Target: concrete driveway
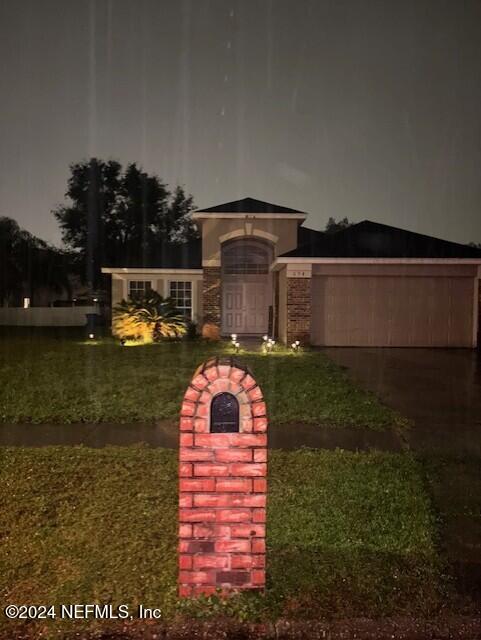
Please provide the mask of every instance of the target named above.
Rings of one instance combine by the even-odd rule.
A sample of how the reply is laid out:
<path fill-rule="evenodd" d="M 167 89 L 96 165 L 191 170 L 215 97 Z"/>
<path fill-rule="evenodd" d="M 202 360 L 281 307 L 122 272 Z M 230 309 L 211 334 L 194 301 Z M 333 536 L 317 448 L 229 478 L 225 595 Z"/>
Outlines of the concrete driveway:
<path fill-rule="evenodd" d="M 325 348 L 325 352 L 335 362 L 345 368 L 357 384 L 376 393 L 384 403 L 394 408 L 412 420 L 414 425 L 407 435 L 408 444 L 412 450 L 460 455 L 481 455 L 481 351 L 462 349 L 361 348 Z"/>

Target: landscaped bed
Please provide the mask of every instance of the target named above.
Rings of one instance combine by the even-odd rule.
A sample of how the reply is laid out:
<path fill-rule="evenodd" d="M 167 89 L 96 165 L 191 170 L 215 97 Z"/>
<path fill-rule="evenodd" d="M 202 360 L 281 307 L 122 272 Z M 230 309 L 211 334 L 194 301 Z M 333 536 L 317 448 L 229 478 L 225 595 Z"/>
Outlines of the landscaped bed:
<path fill-rule="evenodd" d="M 180 605 L 176 597 L 177 462 L 175 452 L 138 446 L 100 449 L 55 447 L 36 449 L 6 448 L 0 450 L 0 594 L 3 603 L 28 604 L 102 603 L 128 604 L 133 614 L 139 604 L 162 609 L 163 620 L 171 620 L 178 614 L 203 617 L 231 615 L 239 619 L 314 618 L 351 616 L 434 615 L 448 599 L 441 560 L 438 554 L 436 524 L 424 486 L 419 463 L 407 454 L 356 453 L 301 450 L 294 452 L 270 452 L 267 538 L 268 546 L 268 584 L 266 596 L 244 597 L 223 605 L 215 600 Z M 77 620 L 68 628 L 77 629 L 85 623 Z M 51 629 L 61 626 L 60 620 L 50 621 Z M 11 623 L 2 618 L 4 630 Z"/>
<path fill-rule="evenodd" d="M 72 331 L 59 337 L 55 332 L 34 332 L 3 329 L 0 339 L 0 422 L 143 422 L 168 418 L 177 419 L 181 399 L 196 367 L 210 356 L 233 353 L 231 347 L 225 343 L 208 344 L 202 341 L 186 341 L 125 348 L 108 338 L 89 341 Z M 356 426 L 379 430 L 389 428 L 402 429 L 407 421 L 393 410 L 381 404 L 375 396 L 355 387 L 344 372 L 320 351 L 306 351 L 296 355 L 281 347 L 277 352 L 267 355 L 242 350 L 238 357 L 252 368 L 266 398 L 271 424 L 310 423 L 337 427 Z"/>

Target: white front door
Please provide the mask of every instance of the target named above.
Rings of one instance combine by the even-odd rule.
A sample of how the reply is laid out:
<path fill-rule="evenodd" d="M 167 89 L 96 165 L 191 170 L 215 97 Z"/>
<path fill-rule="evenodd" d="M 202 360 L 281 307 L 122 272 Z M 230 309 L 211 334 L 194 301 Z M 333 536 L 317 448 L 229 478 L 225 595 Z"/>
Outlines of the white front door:
<path fill-rule="evenodd" d="M 222 329 L 223 333 L 242 333 L 244 324 L 243 297 L 243 284 L 237 283 L 225 283 L 222 288 L 223 294 L 222 321 Z"/>
<path fill-rule="evenodd" d="M 233 333 L 244 334 L 262 334 L 268 331 L 268 309 L 269 301 L 266 282 L 248 282 L 246 283 L 223 283 L 222 333 L 227 334 Z"/>

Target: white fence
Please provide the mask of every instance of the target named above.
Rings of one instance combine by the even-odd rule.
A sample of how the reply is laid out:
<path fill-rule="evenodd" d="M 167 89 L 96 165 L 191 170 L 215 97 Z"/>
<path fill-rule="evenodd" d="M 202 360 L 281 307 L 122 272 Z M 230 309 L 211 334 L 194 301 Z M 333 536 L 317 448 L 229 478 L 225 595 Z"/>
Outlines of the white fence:
<path fill-rule="evenodd" d="M 52 307 L 6 308 L 7 307 L 0 308 L 0 325 L 11 326 L 82 326 L 86 325 L 86 314 L 91 313 L 99 313 L 99 308 L 96 306 L 80 306 L 76 307 Z"/>

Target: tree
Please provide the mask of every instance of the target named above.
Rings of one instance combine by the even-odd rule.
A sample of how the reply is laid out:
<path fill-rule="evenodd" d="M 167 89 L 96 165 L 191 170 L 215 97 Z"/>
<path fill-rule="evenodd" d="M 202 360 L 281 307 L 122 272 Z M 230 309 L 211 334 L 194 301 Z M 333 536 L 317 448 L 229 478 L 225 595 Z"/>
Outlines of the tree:
<path fill-rule="evenodd" d="M 7 217 L 0 217 L 0 304 L 19 304 L 21 296 L 25 295 L 34 300 L 36 292 L 42 288 L 49 288 L 58 292 L 65 290 L 70 291 L 70 284 L 68 276 L 71 269 L 71 255 L 67 252 L 59 250 L 37 237 L 20 228 L 16 221 Z"/>
<path fill-rule="evenodd" d="M 481 243 L 470 242 L 469 244 L 468 242 L 468 246 L 470 246 L 474 248 L 481 249 Z"/>
<path fill-rule="evenodd" d="M 190 215 L 193 205 L 192 196 L 186 195 L 182 187 L 178 186 L 172 194 L 156 175 L 148 175 L 134 163 L 130 163 L 124 170 L 118 161 L 104 161 L 93 157 L 92 159 L 71 165 L 66 197 L 70 200 L 69 204 L 60 206 L 53 212 L 62 230 L 62 237 L 66 246 L 77 252 L 80 267 L 86 280 L 93 289 L 97 288 L 101 280 L 101 266 L 148 266 L 155 258 L 159 260 L 166 246 L 190 240 L 197 234 Z"/>
<path fill-rule="evenodd" d="M 325 232 L 330 234 L 347 228 L 353 224 L 349 222 L 347 216 L 337 222 L 333 217 L 329 217 L 328 221 L 325 228 Z"/>

